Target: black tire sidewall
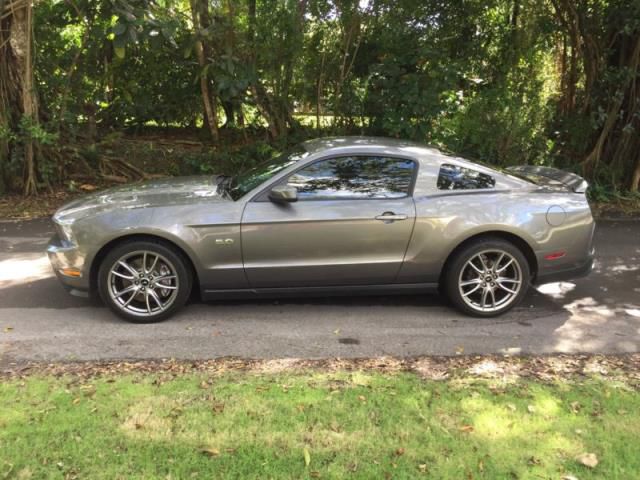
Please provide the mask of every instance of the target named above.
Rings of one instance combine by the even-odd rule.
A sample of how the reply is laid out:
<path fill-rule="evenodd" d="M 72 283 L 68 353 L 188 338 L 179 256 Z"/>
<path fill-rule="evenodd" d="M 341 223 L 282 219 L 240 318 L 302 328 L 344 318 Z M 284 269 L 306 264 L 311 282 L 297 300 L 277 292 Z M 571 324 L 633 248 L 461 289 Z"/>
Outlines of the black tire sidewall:
<path fill-rule="evenodd" d="M 112 249 L 101 262 L 98 273 L 98 292 L 103 302 L 118 316 L 131 323 L 156 323 L 167 319 L 183 307 L 190 295 L 193 281 L 193 275 L 184 256 L 168 245 L 160 242 L 139 240 L 133 240 L 121 244 Z M 159 254 L 167 258 L 175 267 L 179 285 L 177 297 L 167 309 L 150 317 L 143 317 L 130 314 L 123 310 L 111 299 L 108 289 L 108 274 L 114 263 L 123 256 L 137 250 L 145 250 Z"/>
<path fill-rule="evenodd" d="M 507 241 L 499 239 L 479 239 L 460 250 L 446 267 L 447 271 L 445 276 L 444 289 L 449 300 L 455 308 L 464 313 L 471 316 L 487 318 L 498 316 L 510 310 L 519 304 L 527 294 L 531 280 L 531 276 L 529 264 L 525 256 L 520 249 L 513 244 Z M 462 297 L 458 287 L 458 280 L 461 270 L 469 259 L 482 251 L 491 249 L 502 250 L 512 255 L 519 264 L 522 274 L 523 285 L 515 299 L 504 307 L 492 312 L 482 312 L 474 309 L 467 304 Z"/>

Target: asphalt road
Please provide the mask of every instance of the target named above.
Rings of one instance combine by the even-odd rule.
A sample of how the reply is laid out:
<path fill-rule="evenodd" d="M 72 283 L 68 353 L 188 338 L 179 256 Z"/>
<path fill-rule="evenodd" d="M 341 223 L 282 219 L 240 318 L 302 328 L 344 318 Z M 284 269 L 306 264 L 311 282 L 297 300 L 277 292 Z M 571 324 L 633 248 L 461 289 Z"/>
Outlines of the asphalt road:
<path fill-rule="evenodd" d="M 199 359 L 232 356 L 251 358 L 306 358 L 486 354 L 539 354 L 561 352 L 619 353 L 640 351 L 640 221 L 600 221 L 596 232 L 597 266 L 591 277 L 572 282 L 548 284 L 530 292 L 523 305 L 503 317 L 488 320 L 468 318 L 454 312 L 435 295 L 414 296 L 235 301 L 189 304 L 179 315 L 162 324 L 134 325 L 122 322 L 101 305 L 68 295 L 55 279 L 43 252 L 52 229 L 48 219 L 20 222 L 0 221 L 0 366 L 31 361 L 105 360 L 166 358 Z"/>

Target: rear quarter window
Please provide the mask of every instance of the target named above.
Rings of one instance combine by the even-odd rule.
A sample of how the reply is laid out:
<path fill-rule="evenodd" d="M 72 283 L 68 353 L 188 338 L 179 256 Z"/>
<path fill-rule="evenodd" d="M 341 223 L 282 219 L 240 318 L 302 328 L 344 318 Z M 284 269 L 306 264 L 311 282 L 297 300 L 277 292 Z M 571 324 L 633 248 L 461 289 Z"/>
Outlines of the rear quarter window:
<path fill-rule="evenodd" d="M 468 168 L 446 163 L 440 166 L 437 182 L 437 188 L 440 190 L 467 190 L 490 189 L 495 187 L 496 182 L 493 176 Z"/>

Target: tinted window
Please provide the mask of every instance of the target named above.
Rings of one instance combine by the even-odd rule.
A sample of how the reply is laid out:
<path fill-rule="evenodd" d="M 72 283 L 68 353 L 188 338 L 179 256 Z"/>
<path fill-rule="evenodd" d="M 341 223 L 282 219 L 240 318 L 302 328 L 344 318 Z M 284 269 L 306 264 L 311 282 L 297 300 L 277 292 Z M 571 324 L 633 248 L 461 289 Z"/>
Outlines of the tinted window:
<path fill-rule="evenodd" d="M 374 198 L 400 198 L 408 195 L 412 181 L 415 164 L 412 160 L 382 157 L 340 157 L 314 163 L 298 171 L 288 179 L 288 185 L 297 188 L 299 199 Z"/>
<path fill-rule="evenodd" d="M 286 168 L 308 155 L 306 151 L 303 147 L 299 146 L 289 151 L 281 154 L 265 162 L 260 164 L 245 172 L 233 178 L 230 185 L 229 192 L 232 198 L 236 200 Z"/>
<path fill-rule="evenodd" d="M 442 164 L 440 168 L 437 183 L 438 189 L 445 190 L 472 189 L 482 189 L 493 188 L 495 185 L 495 179 L 490 175 L 467 168 L 449 164 Z"/>

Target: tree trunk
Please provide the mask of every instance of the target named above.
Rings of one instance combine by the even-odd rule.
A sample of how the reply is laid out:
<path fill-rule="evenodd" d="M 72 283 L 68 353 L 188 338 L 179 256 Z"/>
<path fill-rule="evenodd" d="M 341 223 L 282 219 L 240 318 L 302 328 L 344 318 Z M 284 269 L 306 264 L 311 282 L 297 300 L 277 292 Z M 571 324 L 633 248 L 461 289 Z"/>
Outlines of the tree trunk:
<path fill-rule="evenodd" d="M 7 176 L 6 165 L 9 158 L 22 153 L 24 170 L 23 191 L 26 195 L 37 194 L 36 174 L 37 170 L 34 140 L 26 135 L 19 139 L 21 122 L 25 125 L 38 125 L 38 107 L 35 92 L 33 73 L 32 35 L 33 29 L 32 4 L 28 1 L 13 0 L 13 3 L 0 2 L 4 8 L 0 8 L 0 174 L 2 178 L 0 188 L 5 189 Z"/>
<path fill-rule="evenodd" d="M 211 95 L 210 84 L 209 80 L 204 70 L 207 63 L 205 52 L 205 46 L 201 39 L 197 39 L 195 46 L 196 56 L 201 69 L 200 76 L 200 85 L 205 115 L 205 120 L 208 126 L 213 141 L 217 143 L 219 139 L 219 135 L 217 123 L 217 110 L 215 102 Z M 203 27 L 202 20 L 203 20 L 202 9 L 207 7 L 201 5 L 201 0 L 190 0 L 192 19 L 194 30 L 197 36 Z"/>
<path fill-rule="evenodd" d="M 253 70 L 253 77 L 250 89 L 258 110 L 262 117 L 267 121 L 269 134 L 272 139 L 275 139 L 284 133 L 276 111 L 272 101 L 261 80 L 258 76 L 258 71 L 256 54 L 257 48 L 256 41 L 256 0 L 248 0 L 247 4 L 248 10 L 248 27 L 247 31 L 249 51 L 247 59 Z"/>
<path fill-rule="evenodd" d="M 24 11 L 24 21 L 22 22 L 22 29 L 24 50 L 23 63 L 23 89 L 22 93 L 23 101 L 23 116 L 29 123 L 38 124 L 38 111 L 36 98 L 34 93 L 32 48 L 33 14 L 31 1 L 27 1 Z M 36 176 L 36 170 L 34 152 L 34 143 L 32 138 L 25 138 L 25 158 L 24 191 L 24 195 L 33 195 L 37 194 Z"/>
<path fill-rule="evenodd" d="M 636 166 L 635 167 L 630 185 L 630 190 L 633 192 L 637 192 L 640 188 L 640 152 L 637 152 Z"/>
<path fill-rule="evenodd" d="M 624 104 L 624 101 L 628 94 L 633 94 L 633 87 L 631 92 L 627 92 L 628 88 L 634 85 L 635 80 L 640 64 L 640 36 L 637 37 L 636 43 L 631 53 L 628 63 L 627 62 L 630 74 L 627 81 L 620 85 L 618 94 L 614 99 L 613 103 L 608 111 L 606 120 L 595 144 L 591 151 L 582 162 L 584 170 L 587 175 L 592 173 L 600 160 L 605 144 L 617 123 L 619 118 L 619 113 Z"/>

